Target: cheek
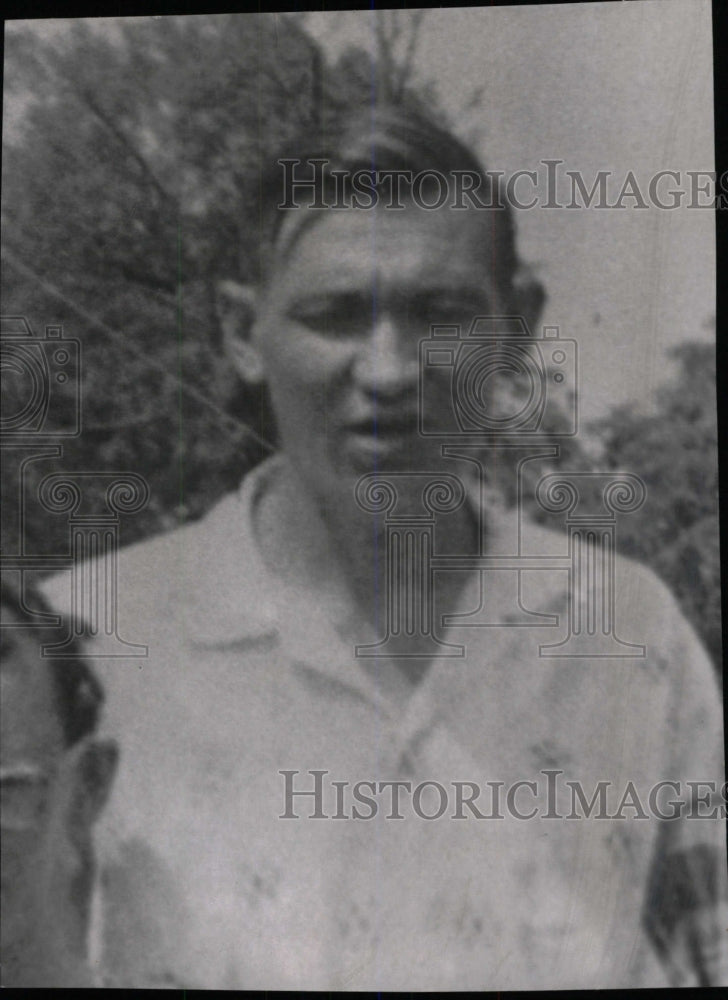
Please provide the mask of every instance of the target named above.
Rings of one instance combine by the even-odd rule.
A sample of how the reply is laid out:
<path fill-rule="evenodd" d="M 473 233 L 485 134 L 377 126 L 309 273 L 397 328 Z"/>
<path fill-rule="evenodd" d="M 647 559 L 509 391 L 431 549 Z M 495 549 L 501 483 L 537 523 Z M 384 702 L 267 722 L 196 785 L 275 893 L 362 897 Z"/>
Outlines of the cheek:
<path fill-rule="evenodd" d="M 310 412 L 325 409 L 332 401 L 339 387 L 346 384 L 352 361 L 352 348 L 347 345 L 334 343 L 300 329 L 293 330 L 280 330 L 277 335 L 271 336 L 261 348 L 266 378 L 274 403 L 296 402 Z"/>
<path fill-rule="evenodd" d="M 2 859 L 2 870 L 0 874 L 3 939 L 14 938 L 25 927 L 31 935 L 40 933 L 49 912 L 55 912 L 54 893 L 52 885 L 55 867 L 49 855 L 52 846 L 45 836 L 40 837 L 26 833 L 4 832 L 3 836 Z"/>
<path fill-rule="evenodd" d="M 31 895 L 31 886 L 34 882 L 38 868 L 37 859 L 37 843 L 29 841 L 28 835 L 5 830 L 2 835 L 2 847 L 0 877 L 0 885 L 2 896 L 2 926 L 6 927 L 10 919 L 17 919 L 18 913 L 15 904 Z"/>

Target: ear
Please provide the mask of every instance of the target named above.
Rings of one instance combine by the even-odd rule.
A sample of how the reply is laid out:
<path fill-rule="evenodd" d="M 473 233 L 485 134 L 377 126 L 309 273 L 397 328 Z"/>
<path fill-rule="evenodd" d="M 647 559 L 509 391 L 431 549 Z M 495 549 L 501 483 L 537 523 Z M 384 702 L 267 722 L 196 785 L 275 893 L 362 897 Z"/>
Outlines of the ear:
<path fill-rule="evenodd" d="M 513 293 L 512 310 L 518 315 L 522 316 L 532 336 L 536 335 L 536 330 L 540 322 L 547 296 L 543 286 L 528 269 L 522 269 L 516 275 L 513 284 Z"/>
<path fill-rule="evenodd" d="M 215 299 L 216 311 L 223 335 L 223 341 L 226 354 L 240 376 L 245 382 L 256 384 L 264 380 L 264 365 L 251 333 L 257 316 L 259 295 L 254 286 L 240 284 L 231 280 L 217 282 L 215 289 Z"/>
<path fill-rule="evenodd" d="M 118 747 L 115 741 L 107 739 L 91 739 L 82 742 L 78 748 L 78 755 L 75 762 L 74 786 L 71 803 L 71 824 L 77 830 L 88 830 L 96 822 L 108 800 L 117 770 L 119 754 Z"/>

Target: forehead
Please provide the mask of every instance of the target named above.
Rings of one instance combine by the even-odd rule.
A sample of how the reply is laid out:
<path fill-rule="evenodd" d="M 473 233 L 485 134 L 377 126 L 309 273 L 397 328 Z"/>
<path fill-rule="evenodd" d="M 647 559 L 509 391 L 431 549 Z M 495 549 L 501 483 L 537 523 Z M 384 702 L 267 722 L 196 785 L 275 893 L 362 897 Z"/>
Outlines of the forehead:
<path fill-rule="evenodd" d="M 40 644 L 49 638 L 39 629 L 5 627 L 0 630 L 1 657 L 0 662 L 0 742 L 3 766 L 7 766 L 17 759 L 31 761 L 55 757 L 63 743 L 62 726 L 55 699 L 54 687 L 48 663 L 40 656 Z"/>
<path fill-rule="evenodd" d="M 332 288 L 376 281 L 380 286 L 413 284 L 417 286 L 479 286 L 492 284 L 497 249 L 494 238 L 492 212 L 454 211 L 449 208 L 429 212 L 410 203 L 402 211 L 380 207 L 373 209 L 320 210 L 301 208 L 285 219 L 281 227 L 273 271 L 273 282 L 279 291 L 294 286 L 310 289 L 320 285 Z"/>

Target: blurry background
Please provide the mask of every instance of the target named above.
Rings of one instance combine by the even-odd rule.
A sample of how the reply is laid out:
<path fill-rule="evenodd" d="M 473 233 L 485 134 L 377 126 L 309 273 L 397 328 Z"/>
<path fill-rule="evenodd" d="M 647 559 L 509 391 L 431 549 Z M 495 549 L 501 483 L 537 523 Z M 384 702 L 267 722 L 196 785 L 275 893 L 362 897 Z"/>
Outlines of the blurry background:
<path fill-rule="evenodd" d="M 538 170 L 541 159 L 563 159 L 562 170 L 581 170 L 589 188 L 599 170 L 614 171 L 613 201 L 630 169 L 644 190 L 656 171 L 712 169 L 712 96 L 710 6 L 700 0 L 650 0 L 640 3 L 281 15 L 236 15 L 10 23 L 6 27 L 3 157 L 3 315 L 26 316 L 38 337 L 51 322 L 82 341 L 83 435 L 64 444 L 64 455 L 27 466 L 24 536 L 27 553 L 61 551 L 67 539 L 66 519 L 49 515 L 35 500 L 36 483 L 53 470 L 128 470 L 144 474 L 152 488 L 150 505 L 121 526 L 126 543 L 199 516 L 264 454 L 274 434 L 264 397 L 244 393 L 220 353 L 220 335 L 211 293 L 214 279 L 241 274 L 257 254 L 256 188 L 260 161 L 303 121 L 343 103 L 381 98 L 424 103 L 478 149 L 490 170 Z M 712 210 L 621 209 L 533 210 L 516 213 L 521 255 L 534 265 L 550 296 L 544 321 L 579 343 L 581 434 L 564 448 L 562 468 L 634 471 L 646 482 L 649 497 L 641 512 L 622 518 L 617 531 L 623 550 L 649 563 L 673 589 L 717 662 L 720 643 L 713 309 L 715 276 Z M 18 518 L 19 482 L 7 467 L 3 479 L 3 552 L 12 546 Z M 10 370 L 3 372 L 3 414 L 12 413 L 25 389 Z M 48 413 L 49 422 L 69 420 L 70 400 L 59 390 Z"/>

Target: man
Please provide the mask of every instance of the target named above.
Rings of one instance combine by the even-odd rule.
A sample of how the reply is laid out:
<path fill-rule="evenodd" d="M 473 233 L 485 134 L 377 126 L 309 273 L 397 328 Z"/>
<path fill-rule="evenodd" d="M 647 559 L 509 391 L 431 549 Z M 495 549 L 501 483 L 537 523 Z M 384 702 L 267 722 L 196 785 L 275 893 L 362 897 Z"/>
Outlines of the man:
<path fill-rule="evenodd" d="M 528 799 L 464 807 L 472 782 L 506 790 L 548 771 L 593 788 L 599 780 L 647 789 L 664 780 L 722 780 L 720 708 L 707 658 L 668 594 L 648 572 L 628 562 L 619 563 L 615 611 L 623 628 L 647 648 L 645 658 L 545 658 L 538 655 L 573 600 L 560 571 L 534 573 L 525 602 L 537 618 L 530 628 L 513 627 L 513 596 L 502 572 L 438 572 L 430 620 L 486 608 L 493 624 L 483 629 L 454 625 L 439 637 L 463 656 L 433 655 L 430 630 L 395 629 L 386 656 L 366 655 L 391 623 L 391 563 L 386 521 L 361 476 L 376 472 L 372 491 L 394 489 L 399 518 L 422 519 L 424 488 L 443 476 L 452 502 L 434 503 L 438 554 L 502 554 L 512 539 L 519 512 L 481 505 L 467 454 L 442 455 L 441 440 L 418 433 L 419 345 L 434 325 L 466 326 L 474 316 L 519 317 L 534 330 L 543 295 L 518 260 L 509 211 L 422 207 L 436 199 L 402 188 L 402 207 L 322 207 L 314 189 L 286 210 L 280 165 L 261 186 L 261 271 L 253 286 L 227 281 L 220 286 L 220 312 L 229 354 L 245 382 L 267 385 L 277 425 L 279 452 L 198 523 L 122 552 L 119 559 L 120 626 L 150 647 L 148 663 L 100 662 L 108 689 L 108 728 L 123 742 L 124 760 L 105 832 L 104 852 L 111 859 L 134 839 L 165 865 L 179 897 L 175 906 L 158 899 L 159 922 L 172 927 L 174 973 L 188 986 L 344 989 L 608 987 L 720 981 L 725 945 L 720 913 L 726 883 L 724 833 L 715 821 L 639 822 L 631 817 L 526 820 Z M 293 144 L 294 158 L 328 160 L 326 190 L 358 170 L 475 171 L 497 206 L 498 185 L 456 139 L 415 111 L 372 109 L 322 129 L 326 139 Z M 428 421 L 446 425 L 454 405 L 447 367 L 428 398 Z M 527 525 L 532 553 L 558 555 L 563 539 Z M 460 781 L 460 808 L 439 817 L 438 789 Z M 56 603 L 70 607 L 67 581 L 54 582 Z M 126 949 L 129 969 L 145 953 L 143 940 Z M 382 783 L 392 799 L 371 804 Z M 404 798 L 416 786 L 422 794 L 405 809 Z"/>
<path fill-rule="evenodd" d="M 2 796 L 0 823 L 2 830 L 2 930 L 0 950 L 3 986 L 55 986 L 74 987 L 94 985 L 87 954 L 95 864 L 91 831 L 110 791 L 117 760 L 115 743 L 95 737 L 103 693 L 89 667 L 80 659 L 42 659 L 40 643 L 51 641 L 51 629 L 29 628 L 29 617 L 11 586 L 3 579 L 1 645 L 2 727 L 0 732 Z M 38 594 L 29 594 L 29 601 L 40 610 Z"/>

